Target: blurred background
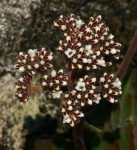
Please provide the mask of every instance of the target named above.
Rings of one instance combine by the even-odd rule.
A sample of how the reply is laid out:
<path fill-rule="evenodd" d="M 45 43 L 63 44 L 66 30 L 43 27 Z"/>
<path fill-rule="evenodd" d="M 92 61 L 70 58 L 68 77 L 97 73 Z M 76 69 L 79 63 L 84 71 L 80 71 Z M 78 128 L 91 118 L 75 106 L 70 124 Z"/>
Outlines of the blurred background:
<path fill-rule="evenodd" d="M 56 56 L 56 49 L 61 36 L 62 35 L 53 28 L 53 22 L 58 19 L 60 15 L 66 16 L 73 13 L 81 17 L 86 23 L 91 16 L 96 16 L 101 15 L 109 27 L 111 32 L 115 36 L 115 40 L 122 44 L 120 60 L 115 63 L 112 69 L 112 73 L 117 71 L 124 56 L 127 51 L 133 36 L 137 28 L 137 0 L 59 0 L 0 0 L 0 150 L 74 150 L 74 147 L 72 137 L 72 129 L 68 126 L 61 123 L 62 119 L 58 107 L 45 97 L 44 93 L 35 93 L 31 95 L 29 100 L 25 105 L 21 106 L 15 96 L 15 86 L 18 76 L 14 67 L 15 59 L 20 51 L 27 52 L 28 49 L 32 49 L 46 47 L 55 53 L 54 60 L 55 67 L 63 68 L 62 63 L 65 59 L 59 59 L 61 55 Z M 84 133 L 87 150 L 136 150 L 137 138 L 136 129 L 137 131 L 137 80 L 137 72 L 136 68 L 137 64 L 137 57 L 135 56 L 126 75 L 123 82 L 123 93 L 118 104 L 113 105 L 104 101 L 101 102 L 98 106 L 94 107 L 92 112 L 87 116 L 84 128 Z"/>

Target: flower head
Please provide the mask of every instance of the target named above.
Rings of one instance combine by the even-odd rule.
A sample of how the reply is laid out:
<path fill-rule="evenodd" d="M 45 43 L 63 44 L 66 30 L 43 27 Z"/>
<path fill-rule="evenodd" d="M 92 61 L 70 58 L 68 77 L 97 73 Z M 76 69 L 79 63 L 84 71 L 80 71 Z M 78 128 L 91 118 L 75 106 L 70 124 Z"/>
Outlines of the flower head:
<path fill-rule="evenodd" d="M 24 75 L 20 78 L 19 79 L 16 86 L 16 95 L 20 102 L 23 103 L 28 100 L 30 94 L 31 84 L 30 82 L 32 78 L 30 75 L 26 74 Z"/>
<path fill-rule="evenodd" d="M 109 75 L 106 73 L 104 73 L 103 77 L 100 78 L 100 83 L 102 87 L 103 91 L 103 97 L 107 99 L 112 103 L 113 103 L 118 101 L 118 96 L 122 93 L 121 88 L 121 81 L 117 78 L 115 79 L 113 74 Z"/>
<path fill-rule="evenodd" d="M 72 14 L 65 18 L 62 14 L 57 21 L 53 22 L 56 29 L 60 29 L 64 34 L 63 39 L 59 41 L 59 45 L 57 50 L 65 54 L 68 60 L 68 72 L 66 73 L 61 69 L 57 71 L 53 69 L 47 71 L 47 69 L 52 67 L 51 61 L 53 58 L 52 53 L 44 48 L 39 50 L 35 49 L 34 50 L 30 49 L 27 54 L 20 52 L 16 62 L 15 67 L 17 69 L 24 75 L 18 80 L 16 88 L 17 88 L 16 96 L 22 103 L 28 100 L 30 93 L 32 87 L 30 83 L 33 75 L 39 74 L 40 78 L 42 81 L 43 90 L 48 91 L 53 99 L 60 99 L 60 108 L 63 115 L 63 123 L 69 123 L 72 127 L 79 122 L 82 117 L 84 117 L 84 111 L 86 106 L 98 104 L 100 103 L 102 97 L 113 103 L 118 101 L 118 96 L 122 93 L 121 88 L 121 81 L 116 77 L 112 74 L 110 75 L 104 72 L 105 68 L 106 68 L 112 65 L 111 59 L 118 59 L 120 51 L 121 44 L 114 41 L 114 36 L 110 33 L 109 29 L 104 21 L 100 15 L 95 18 L 91 16 L 87 24 L 78 16 Z M 96 69 L 98 71 L 93 71 Z"/>
<path fill-rule="evenodd" d="M 20 53 L 17 59 L 17 61 L 15 65 L 15 68 L 19 70 L 19 72 L 22 72 L 34 74 L 38 73 L 43 74 L 45 70 L 48 70 L 46 69 L 52 67 L 51 63 L 50 65 L 50 61 L 51 61 L 53 57 L 51 52 L 46 50 L 47 49 L 43 48 L 42 49 L 38 51 L 37 49 L 32 50 L 31 48 L 28 52 L 28 54 L 25 54 L 21 52 Z"/>
<path fill-rule="evenodd" d="M 63 86 L 67 86 L 68 78 L 68 77 L 64 75 L 62 68 L 61 70 L 60 70 L 57 72 L 54 70 L 53 69 L 50 75 L 44 75 L 44 78 L 42 84 L 45 90 L 48 90 L 52 92 L 52 94 L 50 94 L 54 97 L 52 98 L 60 98 L 62 93 L 62 91 L 60 90 Z"/>
<path fill-rule="evenodd" d="M 109 33 L 109 29 L 106 24 L 103 20 L 101 16 L 99 16 L 96 18 L 91 17 L 88 24 L 86 25 L 83 20 L 73 14 L 69 15 L 71 16 L 65 17 L 61 15 L 59 19 L 55 23 L 54 21 L 54 26 L 58 29 L 62 30 L 64 33 L 64 40 L 59 41 L 59 45 L 58 50 L 62 52 L 64 52 L 67 57 L 72 59 L 72 63 L 71 68 L 74 69 L 78 68 L 79 69 L 85 68 L 87 70 L 96 69 L 99 67 L 106 67 L 111 65 L 113 64 L 106 59 L 106 55 L 112 56 L 113 58 L 118 59 L 119 57 L 120 47 L 121 45 L 113 40 L 114 36 L 113 35 Z"/>

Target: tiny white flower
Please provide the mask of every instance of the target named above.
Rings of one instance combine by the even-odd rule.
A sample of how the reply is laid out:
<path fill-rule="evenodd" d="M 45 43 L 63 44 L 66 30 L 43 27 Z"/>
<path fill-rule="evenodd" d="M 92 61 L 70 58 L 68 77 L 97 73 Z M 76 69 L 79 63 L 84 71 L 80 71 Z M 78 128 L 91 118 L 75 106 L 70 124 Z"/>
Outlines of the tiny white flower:
<path fill-rule="evenodd" d="M 75 45 L 80 46 L 82 45 L 82 44 L 80 42 Z"/>
<path fill-rule="evenodd" d="M 64 114 L 65 110 L 64 107 L 63 109 L 62 107 L 61 112 L 63 112 Z"/>
<path fill-rule="evenodd" d="M 73 110 L 73 108 L 74 107 L 70 106 L 69 105 L 68 110 L 72 111 L 70 110 Z"/>
<path fill-rule="evenodd" d="M 78 91 L 86 91 L 85 82 L 79 81 L 78 80 L 76 87 L 74 88 Z"/>
<path fill-rule="evenodd" d="M 27 67 L 30 71 L 32 69 L 31 65 L 28 65 Z"/>
<path fill-rule="evenodd" d="M 49 75 L 44 75 L 44 79 L 47 80 L 48 76 Z"/>
<path fill-rule="evenodd" d="M 56 98 L 60 98 L 62 93 L 62 91 L 53 91 L 52 95 L 54 99 Z"/>
<path fill-rule="evenodd" d="M 109 42 L 107 42 L 106 41 L 105 46 L 109 46 Z"/>
<path fill-rule="evenodd" d="M 88 91 L 92 94 L 94 93 L 94 90 L 92 90 Z"/>
<path fill-rule="evenodd" d="M 59 84 L 59 80 L 55 80 L 55 83 L 58 84 Z"/>
<path fill-rule="evenodd" d="M 76 50 L 68 48 L 65 52 L 65 53 L 69 59 L 70 58 L 76 53 Z"/>
<path fill-rule="evenodd" d="M 83 63 L 88 63 L 88 59 L 86 58 L 84 58 L 82 59 Z"/>
<path fill-rule="evenodd" d="M 54 70 L 52 70 L 51 75 L 51 77 L 55 77 L 56 75 L 56 71 Z"/>
<path fill-rule="evenodd" d="M 24 59 L 21 61 L 25 64 L 27 62 L 26 59 Z"/>
<path fill-rule="evenodd" d="M 84 94 L 86 95 L 83 97 L 88 98 L 88 94 Z"/>
<path fill-rule="evenodd" d="M 108 97 L 108 94 L 104 94 L 103 97 L 106 98 Z"/>
<path fill-rule="evenodd" d="M 54 25 L 55 27 L 59 27 L 59 26 L 54 20 Z"/>
<path fill-rule="evenodd" d="M 87 32 L 91 32 L 92 31 L 88 26 L 85 31 Z"/>
<path fill-rule="evenodd" d="M 50 82 L 49 85 L 52 86 L 53 86 L 53 82 Z"/>
<path fill-rule="evenodd" d="M 48 84 L 46 82 L 42 82 L 42 86 L 46 86 Z"/>
<path fill-rule="evenodd" d="M 70 41 L 71 40 L 70 36 L 67 36 L 66 39 L 68 41 Z"/>
<path fill-rule="evenodd" d="M 72 103 L 71 99 L 70 101 L 69 99 L 67 102 L 68 105 L 71 105 Z"/>
<path fill-rule="evenodd" d="M 87 45 L 86 44 L 85 49 L 89 55 L 92 54 L 93 54 L 92 45 Z"/>
<path fill-rule="evenodd" d="M 79 114 L 81 112 L 79 110 L 75 110 L 75 114 Z"/>
<path fill-rule="evenodd" d="M 19 52 L 19 55 L 24 55 L 23 52 Z"/>
<path fill-rule="evenodd" d="M 44 65 L 45 63 L 42 59 L 40 62 L 41 65 Z"/>
<path fill-rule="evenodd" d="M 94 42 L 94 44 L 98 42 L 98 39 L 95 39 Z"/>
<path fill-rule="evenodd" d="M 107 88 L 108 88 L 108 84 L 105 84 L 104 87 Z"/>
<path fill-rule="evenodd" d="M 63 73 L 63 69 L 61 69 L 57 72 L 62 73 Z"/>
<path fill-rule="evenodd" d="M 20 94 L 19 92 L 18 97 L 20 97 L 21 99 L 22 95 L 21 92 Z"/>
<path fill-rule="evenodd" d="M 96 78 L 92 78 L 92 82 L 96 82 Z"/>
<path fill-rule="evenodd" d="M 109 37 L 111 39 L 115 38 L 114 37 L 114 35 L 110 34 Z"/>
<path fill-rule="evenodd" d="M 30 57 L 34 57 L 36 55 L 37 49 L 32 50 L 34 49 L 30 49 L 28 52 L 28 55 L 29 53 Z"/>
<path fill-rule="evenodd" d="M 101 99 L 100 94 L 98 94 L 94 97 L 96 98 L 92 101 L 95 102 L 96 104 L 100 104 L 99 103 Z"/>
<path fill-rule="evenodd" d="M 105 61 L 103 59 L 99 59 L 98 61 L 97 59 L 97 64 L 101 66 L 105 67 L 106 65 Z"/>
<path fill-rule="evenodd" d="M 111 93 L 113 92 L 110 88 L 109 93 L 109 94 L 113 94 Z"/>
<path fill-rule="evenodd" d="M 26 89 L 26 85 L 25 87 L 23 84 L 22 89 Z"/>
<path fill-rule="evenodd" d="M 97 69 L 97 66 L 95 65 L 92 66 L 93 69 Z"/>
<path fill-rule="evenodd" d="M 74 127 L 74 121 L 71 121 L 70 123 L 71 127 Z"/>
<path fill-rule="evenodd" d="M 110 101 L 112 103 L 116 102 L 115 101 L 114 98 L 110 98 L 109 102 Z"/>
<path fill-rule="evenodd" d="M 80 93 L 79 95 L 78 93 L 77 98 L 80 99 L 81 97 Z"/>
<path fill-rule="evenodd" d="M 81 20 L 82 19 L 76 21 L 76 28 L 81 28 L 81 26 L 85 23 Z"/>
<path fill-rule="evenodd" d="M 82 112 L 77 116 L 80 117 L 84 117 L 84 114 Z"/>
<path fill-rule="evenodd" d="M 67 114 L 63 116 L 63 123 L 70 123 L 71 121 L 71 120 L 68 114 Z"/>
<path fill-rule="evenodd" d="M 97 25 L 95 28 L 96 33 L 97 32 L 101 30 L 100 29 Z"/>
<path fill-rule="evenodd" d="M 67 83 L 68 82 L 64 81 L 62 83 L 63 86 L 67 85 Z"/>
<path fill-rule="evenodd" d="M 104 82 L 106 80 L 104 79 L 106 78 L 102 77 L 100 78 L 100 82 Z"/>
<path fill-rule="evenodd" d="M 88 104 L 91 105 L 92 105 L 92 100 L 90 99 L 88 99 Z"/>
<path fill-rule="evenodd" d="M 73 95 L 75 95 L 76 94 L 76 90 L 72 90 L 71 93 Z"/>
<path fill-rule="evenodd" d="M 19 69 L 19 72 L 24 72 L 25 70 L 25 69 L 22 65 Z"/>
<path fill-rule="evenodd" d="M 81 106 L 85 106 L 85 103 L 83 102 L 81 102 Z"/>
<path fill-rule="evenodd" d="M 77 63 L 77 59 L 74 58 L 72 61 L 73 63 Z"/>
<path fill-rule="evenodd" d="M 35 64 L 34 66 L 36 69 L 39 68 L 39 64 Z"/>
<path fill-rule="evenodd" d="M 61 30 L 64 30 L 62 31 L 66 30 L 67 27 L 64 25 L 62 25 L 61 28 Z"/>
<path fill-rule="evenodd" d="M 116 88 L 121 89 L 121 80 L 120 82 L 119 77 L 118 79 L 117 77 L 113 83 L 114 87 L 118 87 Z"/>
<path fill-rule="evenodd" d="M 24 78 L 22 77 L 20 78 L 19 79 L 20 82 L 24 82 Z"/>
<path fill-rule="evenodd" d="M 112 48 L 110 51 L 111 54 L 116 54 L 116 52 L 117 52 L 115 48 Z"/>
<path fill-rule="evenodd" d="M 54 56 L 50 55 L 48 56 L 48 60 L 52 60 L 54 58 L 52 57 Z"/>
<path fill-rule="evenodd" d="M 88 60 L 89 65 L 92 61 L 91 59 L 88 59 Z"/>
<path fill-rule="evenodd" d="M 17 89 L 21 86 L 16 85 L 16 89 Z"/>
<path fill-rule="evenodd" d="M 77 65 L 79 69 L 82 69 L 82 65 L 80 64 Z"/>

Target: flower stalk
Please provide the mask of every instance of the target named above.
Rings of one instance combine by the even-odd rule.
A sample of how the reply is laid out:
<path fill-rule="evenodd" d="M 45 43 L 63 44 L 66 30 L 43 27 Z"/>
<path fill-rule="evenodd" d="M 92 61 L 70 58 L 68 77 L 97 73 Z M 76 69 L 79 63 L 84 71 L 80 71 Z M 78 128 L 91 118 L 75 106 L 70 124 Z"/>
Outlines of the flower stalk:
<path fill-rule="evenodd" d="M 81 120 L 78 124 L 73 127 L 73 139 L 75 146 L 75 150 L 86 150 L 86 149 L 83 137 L 83 133 L 84 119 L 81 119 Z"/>
<path fill-rule="evenodd" d="M 123 61 L 119 70 L 117 74 L 117 76 L 120 80 L 124 80 L 123 79 L 126 73 L 129 66 L 129 64 L 130 64 L 137 49 L 137 31 L 136 31 L 134 36 L 131 42 L 131 43 L 130 47 L 129 47 L 127 52 L 125 56 L 124 57 Z"/>

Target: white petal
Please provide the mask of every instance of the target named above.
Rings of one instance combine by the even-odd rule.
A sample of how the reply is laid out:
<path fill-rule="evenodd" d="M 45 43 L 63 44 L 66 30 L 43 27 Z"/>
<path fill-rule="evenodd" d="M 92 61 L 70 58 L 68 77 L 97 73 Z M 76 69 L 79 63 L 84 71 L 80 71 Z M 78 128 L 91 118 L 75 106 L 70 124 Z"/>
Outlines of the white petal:
<path fill-rule="evenodd" d="M 19 72 L 24 72 L 25 70 L 25 69 L 22 65 L 19 69 Z"/>
<path fill-rule="evenodd" d="M 92 100 L 89 99 L 88 102 L 89 105 L 92 105 Z"/>
<path fill-rule="evenodd" d="M 32 50 L 34 49 L 30 49 L 28 52 L 28 55 L 29 53 L 30 57 L 34 57 L 36 55 L 37 49 Z"/>
<path fill-rule="evenodd" d="M 56 75 L 56 71 L 54 70 L 52 70 L 51 75 L 51 77 L 55 77 Z"/>

